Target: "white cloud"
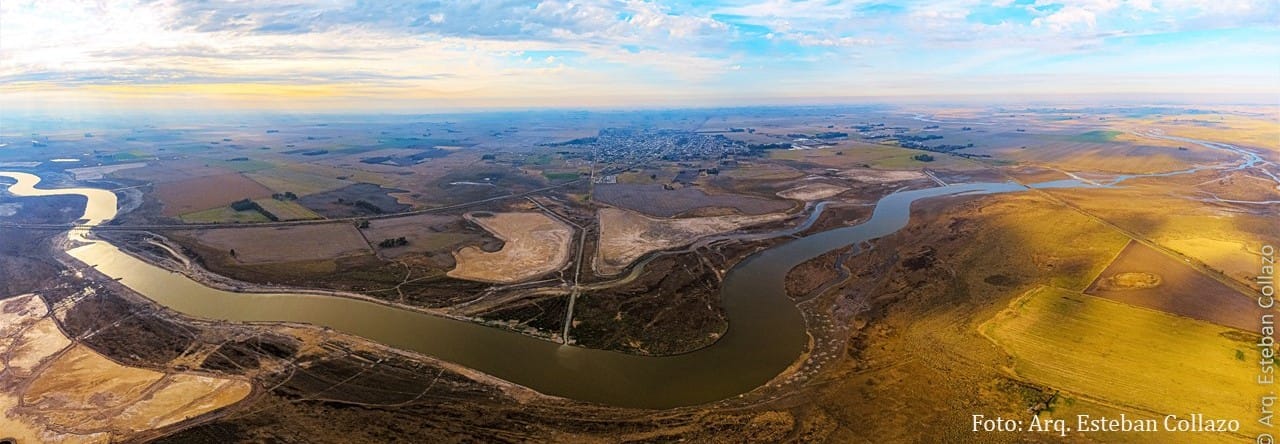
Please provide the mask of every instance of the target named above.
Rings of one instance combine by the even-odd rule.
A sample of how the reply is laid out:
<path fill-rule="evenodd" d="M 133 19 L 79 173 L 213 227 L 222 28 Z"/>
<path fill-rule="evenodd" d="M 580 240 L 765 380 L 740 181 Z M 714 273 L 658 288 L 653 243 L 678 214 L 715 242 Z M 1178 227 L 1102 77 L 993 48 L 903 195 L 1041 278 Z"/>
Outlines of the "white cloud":
<path fill-rule="evenodd" d="M 1094 29 L 1096 25 L 1096 14 L 1093 12 L 1078 6 L 1067 6 L 1047 16 L 1033 19 L 1031 23 L 1034 26 L 1046 26 L 1056 31 L 1071 29 L 1078 26 L 1083 26 L 1088 29 Z"/>
<path fill-rule="evenodd" d="M 830 69 L 833 81 L 846 81 L 852 72 L 896 82 L 927 69 L 955 73 L 981 72 L 989 64 L 1029 65 L 1021 59 L 1094 52 L 1113 36 L 1248 26 L 1278 27 L 1280 5 L 1273 0 L 1042 0 L 1028 7 L 1036 17 L 1029 23 L 982 24 L 968 18 L 980 0 L 907 1 L 886 9 L 875 0 L 763 0 L 722 7 L 691 7 L 678 13 L 663 3 L 636 0 L 448 1 L 357 2 L 346 0 L 246 3 L 217 0 L 114 1 L 91 5 L 70 1 L 0 0 L 0 82 L 109 83 L 361 82 L 372 88 L 407 88 L 444 94 L 518 92 L 553 95 L 566 89 L 608 91 L 626 83 L 628 90 L 715 89 L 727 79 L 747 77 L 741 67 L 767 81 L 786 80 L 802 85 L 820 69 Z M 741 30 L 739 24 L 762 26 L 766 30 Z M 713 19 L 713 13 L 734 15 L 724 21 Z M 930 52 L 937 63 L 920 62 Z M 995 0 L 996 5 L 1013 5 L 1009 0 Z"/>

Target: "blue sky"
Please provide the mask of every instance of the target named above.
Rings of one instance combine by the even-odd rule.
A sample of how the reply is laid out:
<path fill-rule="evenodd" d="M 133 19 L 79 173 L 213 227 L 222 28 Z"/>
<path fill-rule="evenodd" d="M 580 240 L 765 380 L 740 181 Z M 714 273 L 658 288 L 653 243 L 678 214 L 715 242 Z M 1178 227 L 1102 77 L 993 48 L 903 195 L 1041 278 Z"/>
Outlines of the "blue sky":
<path fill-rule="evenodd" d="M 643 2 L 623 0 L 541 1 L 345 1 L 247 2 L 182 0 L 86 2 L 6 0 L 0 3 L 0 101 L 16 106 L 91 106 L 182 107 L 197 99 L 210 107 L 405 109 L 467 107 L 732 105 L 756 103 L 819 102 L 900 97 L 1005 96 L 1035 97 L 1080 94 L 1251 94 L 1280 98 L 1280 3 L 1273 0 L 1111 0 L 883 1 L 803 0 Z"/>

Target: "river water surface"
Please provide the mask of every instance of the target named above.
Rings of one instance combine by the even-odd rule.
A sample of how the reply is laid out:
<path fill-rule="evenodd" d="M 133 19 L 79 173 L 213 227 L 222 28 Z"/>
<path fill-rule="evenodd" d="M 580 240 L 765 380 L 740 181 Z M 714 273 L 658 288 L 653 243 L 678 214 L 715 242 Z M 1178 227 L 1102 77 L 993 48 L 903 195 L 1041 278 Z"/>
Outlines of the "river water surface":
<path fill-rule="evenodd" d="M 415 351 L 474 369 L 545 393 L 579 400 L 626 407 L 664 408 L 712 402 L 745 393 L 768 382 L 796 360 L 807 345 L 804 320 L 793 302 L 785 294 L 783 280 L 792 267 L 837 248 L 891 234 L 907 224 L 912 201 L 944 195 L 1010 192 L 1027 189 L 1014 183 L 978 183 L 897 192 L 880 199 L 869 221 L 796 239 L 750 256 L 727 273 L 721 291 L 730 329 L 711 346 L 679 356 L 649 357 L 563 345 L 497 328 L 416 312 L 368 301 L 344 297 L 297 293 L 242 293 L 212 288 L 124 253 L 114 245 L 87 235 L 87 230 L 71 230 L 69 238 L 85 243 L 67 251 L 70 255 L 159 304 L 193 317 L 239 322 L 296 322 L 323 326 L 402 349 Z M 8 189 L 17 196 L 83 195 L 88 198 L 83 225 L 98 225 L 116 215 L 116 197 L 111 191 L 89 188 L 35 189 L 40 178 L 28 173 L 0 172 L 0 176 L 18 181 Z"/>

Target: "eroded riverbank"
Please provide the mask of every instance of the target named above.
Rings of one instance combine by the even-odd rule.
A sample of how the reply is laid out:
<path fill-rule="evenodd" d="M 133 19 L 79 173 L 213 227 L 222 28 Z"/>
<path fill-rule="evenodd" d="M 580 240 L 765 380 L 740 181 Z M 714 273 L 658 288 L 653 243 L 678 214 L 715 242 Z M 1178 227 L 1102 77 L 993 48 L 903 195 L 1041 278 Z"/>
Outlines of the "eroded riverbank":
<path fill-rule="evenodd" d="M 1026 188 L 1010 183 L 958 185 L 894 193 L 880 200 L 869 221 L 801 238 L 748 257 L 726 275 L 721 291 L 731 327 L 714 345 L 682 356 L 646 357 L 555 344 L 513 332 L 402 309 L 362 299 L 288 292 L 260 294 L 242 293 L 212 288 L 134 257 L 107 242 L 86 237 L 82 231 L 70 235 L 85 244 L 68 250 L 70 255 L 158 303 L 185 314 L 206 319 L 239 322 L 295 322 L 323 326 L 395 347 L 419 352 L 471 368 L 548 394 L 618 406 L 660 408 L 707 403 L 741 394 L 767 383 L 800 357 L 809 342 L 802 317 L 783 289 L 783 278 L 793 266 L 838 247 L 887 235 L 906 224 L 912 201 L 944 195 L 1017 191 Z M 9 190 L 23 196 L 78 194 L 87 196 L 86 225 L 102 223 L 115 215 L 115 196 L 108 191 L 84 188 L 45 190 L 34 188 L 40 178 L 26 173 L 0 173 L 19 182 Z"/>

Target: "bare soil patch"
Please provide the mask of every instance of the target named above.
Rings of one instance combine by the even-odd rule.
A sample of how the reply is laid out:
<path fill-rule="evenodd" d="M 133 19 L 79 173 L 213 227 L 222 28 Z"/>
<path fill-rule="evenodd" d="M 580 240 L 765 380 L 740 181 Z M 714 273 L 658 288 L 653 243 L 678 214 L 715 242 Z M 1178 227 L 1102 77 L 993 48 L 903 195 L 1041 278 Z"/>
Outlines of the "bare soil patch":
<path fill-rule="evenodd" d="M 807 201 L 826 199 L 842 193 L 850 189 L 847 187 L 820 182 L 815 182 L 797 186 L 777 193 L 778 196 L 788 199 Z"/>
<path fill-rule="evenodd" d="M 598 211 L 600 229 L 599 244 L 593 265 L 597 273 L 604 275 L 616 274 L 647 253 L 688 245 L 705 236 L 732 231 L 748 226 L 783 220 L 790 216 L 784 213 L 746 216 L 733 215 L 672 219 L 655 219 L 635 212 L 612 208 L 603 208 Z"/>
<path fill-rule="evenodd" d="M 876 170 L 860 168 L 841 171 L 839 175 L 858 181 L 872 183 L 883 183 L 898 182 L 914 180 L 927 179 L 927 176 L 923 172 L 911 170 Z"/>
<path fill-rule="evenodd" d="M 1108 277 L 1100 277 L 1096 284 L 1098 289 L 1108 291 L 1117 291 L 1146 289 L 1158 287 L 1162 283 L 1162 279 L 1159 274 L 1144 272 L 1121 272 Z"/>
<path fill-rule="evenodd" d="M 448 273 L 449 277 L 487 282 L 511 283 L 518 282 L 548 273 L 561 268 L 568 262 L 573 233 L 573 229 L 567 225 L 542 213 L 469 213 L 464 216 L 467 220 L 475 223 L 505 242 L 500 250 L 490 253 L 473 246 L 463 248 L 453 253 L 458 266 Z"/>
<path fill-rule="evenodd" d="M 43 300 L 35 295 L 24 295 L 4 301 L 0 310 L 0 356 L 19 356 L 19 360 L 5 359 L 0 370 L 8 378 L 0 391 L 0 409 L 6 413 L 0 420 L 0 433 L 21 442 L 117 442 L 138 439 L 140 433 L 169 426 L 238 402 L 251 392 L 251 384 L 245 380 L 222 378 L 179 372 L 170 373 L 122 365 L 112 361 L 84 345 L 73 342 L 57 328 Z"/>

